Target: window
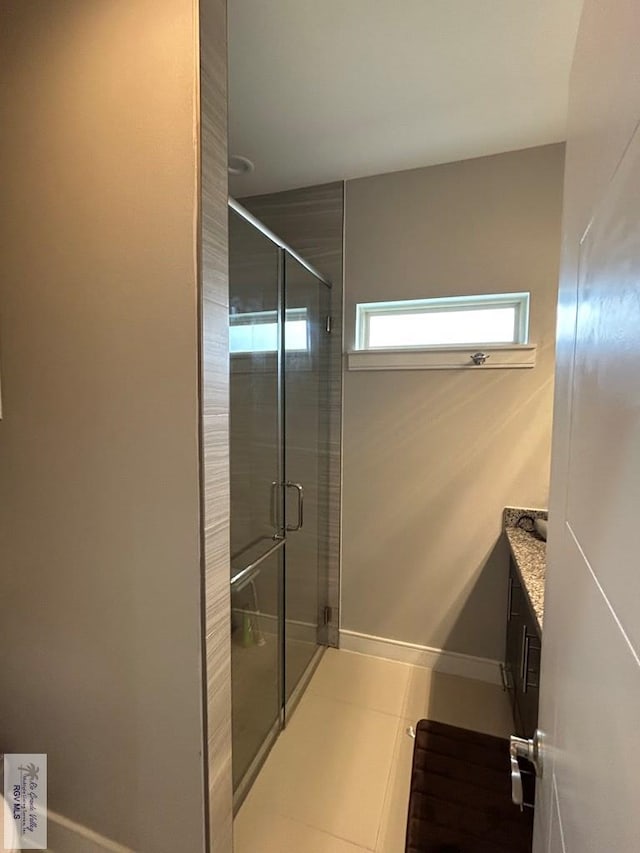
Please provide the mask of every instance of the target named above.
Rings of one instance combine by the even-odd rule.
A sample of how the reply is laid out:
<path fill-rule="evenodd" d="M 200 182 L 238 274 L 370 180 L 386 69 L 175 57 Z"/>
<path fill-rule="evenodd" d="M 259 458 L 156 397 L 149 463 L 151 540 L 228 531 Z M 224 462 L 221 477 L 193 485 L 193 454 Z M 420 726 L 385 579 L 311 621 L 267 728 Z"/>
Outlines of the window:
<path fill-rule="evenodd" d="M 246 312 L 230 315 L 230 354 L 269 353 L 276 353 L 278 348 L 278 332 L 279 328 L 277 311 Z M 308 324 L 306 307 L 286 310 L 285 343 L 286 351 L 308 351 Z"/>
<path fill-rule="evenodd" d="M 484 346 L 491 345 L 524 345 L 528 340 L 529 293 L 500 294 L 357 304 L 356 318 L 356 350 L 412 348 Z"/>

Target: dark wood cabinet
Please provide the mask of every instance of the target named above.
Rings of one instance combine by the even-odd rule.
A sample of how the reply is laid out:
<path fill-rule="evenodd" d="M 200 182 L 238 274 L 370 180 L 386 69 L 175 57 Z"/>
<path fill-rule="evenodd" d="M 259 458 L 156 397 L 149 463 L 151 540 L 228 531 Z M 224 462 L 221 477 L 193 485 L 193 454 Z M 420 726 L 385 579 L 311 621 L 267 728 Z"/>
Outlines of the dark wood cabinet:
<path fill-rule="evenodd" d="M 516 566 L 511 559 L 509 576 L 505 655 L 505 660 L 502 667 L 503 683 L 511 698 L 516 734 L 522 737 L 532 737 L 537 727 L 538 713 L 541 638 L 537 622 Z"/>

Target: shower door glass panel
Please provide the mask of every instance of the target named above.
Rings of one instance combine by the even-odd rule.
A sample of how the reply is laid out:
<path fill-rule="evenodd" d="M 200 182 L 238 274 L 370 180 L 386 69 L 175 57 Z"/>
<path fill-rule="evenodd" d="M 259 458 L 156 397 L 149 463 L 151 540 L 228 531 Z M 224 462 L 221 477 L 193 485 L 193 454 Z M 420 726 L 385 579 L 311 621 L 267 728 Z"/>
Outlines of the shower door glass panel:
<path fill-rule="evenodd" d="M 264 559 L 277 542 L 274 538 L 279 532 L 278 511 L 282 463 L 278 318 L 281 304 L 280 252 L 277 246 L 240 216 L 230 210 L 229 223 L 230 266 L 229 270 L 230 394 L 231 610 L 233 775 L 235 788 L 277 731 L 281 720 L 283 691 L 282 658 L 283 587 L 282 582 L 283 547 Z"/>
<path fill-rule="evenodd" d="M 270 240 L 234 212 L 230 211 L 229 227 L 230 261 L 229 287 L 230 377 L 230 466 L 231 488 L 231 554 L 235 555 L 258 542 L 268 543 L 276 531 L 275 505 L 275 484 L 280 480 L 281 428 L 279 410 L 278 322 L 280 299 L 279 276 L 280 251 Z"/>
<path fill-rule="evenodd" d="M 231 587 L 232 629 L 231 660 L 232 684 L 232 741 L 233 786 L 236 791 L 250 769 L 252 764 L 273 741 L 281 728 L 282 712 L 282 621 L 279 616 L 282 606 L 282 579 L 283 547 L 264 559 L 246 581 L 241 580 Z"/>
<path fill-rule="evenodd" d="M 326 601 L 328 509 L 328 413 L 329 337 L 326 326 L 329 309 L 330 290 L 297 261 L 285 252 L 285 352 L 284 356 L 285 422 L 285 477 L 287 482 L 285 506 L 287 533 L 285 564 L 285 696 L 288 701 L 318 649 L 319 631 Z M 301 335 L 301 322 L 305 331 Z"/>

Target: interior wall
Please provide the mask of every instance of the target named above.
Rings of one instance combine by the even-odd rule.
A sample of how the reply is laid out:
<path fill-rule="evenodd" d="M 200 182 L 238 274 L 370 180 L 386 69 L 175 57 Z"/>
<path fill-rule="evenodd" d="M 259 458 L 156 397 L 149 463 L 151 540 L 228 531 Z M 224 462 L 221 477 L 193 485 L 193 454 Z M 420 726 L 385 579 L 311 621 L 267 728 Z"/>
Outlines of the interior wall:
<path fill-rule="evenodd" d="M 355 307 L 358 302 L 518 291 L 531 292 L 530 340 L 537 345 L 537 366 L 525 370 L 345 372 L 344 382 L 344 446 L 342 630 L 494 659 L 503 658 L 508 554 L 500 535 L 503 506 L 546 506 L 548 497 L 555 331 L 564 145 L 552 145 L 444 165 L 350 181 L 346 184 L 345 349 L 354 346 Z"/>
<path fill-rule="evenodd" d="M 0 54 L 0 164 L 3 192 L 0 225 L 0 350 L 2 369 L 3 418 L 0 422 L 0 618 L 3 628 L 0 668 L 3 698 L 1 745 L 5 752 L 42 752 L 48 754 L 49 849 L 71 853 L 107 849 L 107 840 L 137 851 L 204 850 L 198 426 L 198 344 L 195 213 L 197 201 L 195 127 L 197 47 L 193 0 L 114 0 L 108 3 L 21 1 L 3 3 Z"/>

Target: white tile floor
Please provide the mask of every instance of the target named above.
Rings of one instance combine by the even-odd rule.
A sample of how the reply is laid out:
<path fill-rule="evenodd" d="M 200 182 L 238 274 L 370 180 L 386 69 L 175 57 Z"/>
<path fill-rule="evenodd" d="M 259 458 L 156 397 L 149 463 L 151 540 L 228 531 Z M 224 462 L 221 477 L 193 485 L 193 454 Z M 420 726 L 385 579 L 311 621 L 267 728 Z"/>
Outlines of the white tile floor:
<path fill-rule="evenodd" d="M 498 686 L 437 673 L 427 669 L 358 654 L 328 649 L 287 729 L 282 733 L 236 818 L 234 853 L 403 853 L 413 740 L 405 733 L 408 726 L 425 717 L 508 738 L 512 728 L 508 699 Z"/>

